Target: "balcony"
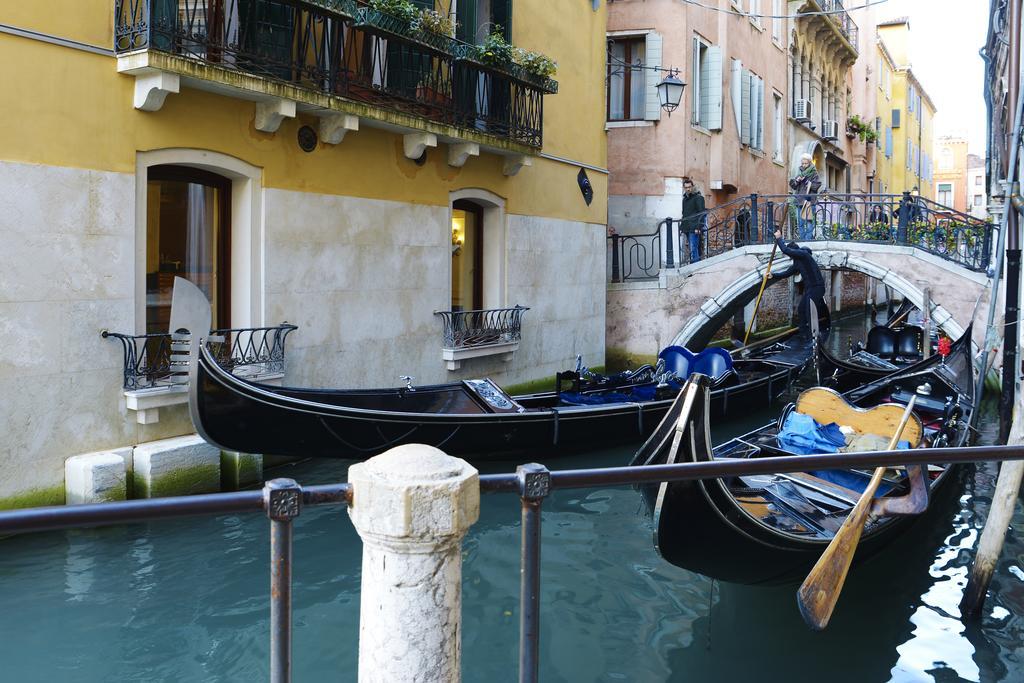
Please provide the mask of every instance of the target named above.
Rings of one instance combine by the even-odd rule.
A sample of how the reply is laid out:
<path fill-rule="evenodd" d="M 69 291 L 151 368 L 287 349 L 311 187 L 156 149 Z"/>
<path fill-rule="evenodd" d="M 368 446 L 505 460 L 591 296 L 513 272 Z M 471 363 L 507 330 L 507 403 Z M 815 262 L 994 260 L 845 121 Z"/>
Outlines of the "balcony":
<path fill-rule="evenodd" d="M 823 15 L 819 14 L 802 17 L 797 21 L 811 25 L 816 29 L 827 31 L 826 35 L 831 33 L 834 40 L 830 40 L 845 53 L 844 63 L 851 66 L 859 54 L 859 28 L 845 9 L 844 0 L 805 0 L 800 2 L 798 12 L 802 13 L 821 12 L 829 13 Z M 816 35 L 814 31 L 808 31 L 805 35 L 812 36 Z"/>
<path fill-rule="evenodd" d="M 461 362 L 469 358 L 494 355 L 500 355 L 504 361 L 510 361 L 514 351 L 518 349 L 521 338 L 521 325 L 523 313 L 530 309 L 517 305 L 513 308 L 460 311 L 438 311 L 434 314 L 441 316 L 443 323 L 443 332 L 444 344 L 442 351 L 442 357 L 450 371 L 461 368 Z"/>
<path fill-rule="evenodd" d="M 167 334 L 130 335 L 104 331 L 102 337 L 116 339 L 121 343 L 123 352 L 123 385 L 127 408 L 136 412 L 136 421 L 142 425 L 159 421 L 159 408 L 187 403 L 188 360 L 177 355 L 188 350 L 187 336 Z M 249 380 L 264 383 L 279 383 L 284 375 L 284 353 L 286 336 L 298 328 L 286 322 L 274 327 L 211 330 L 207 343 L 220 365 L 234 374 Z"/>
<path fill-rule="evenodd" d="M 136 77 L 135 107 L 150 111 L 158 110 L 168 94 L 178 92 L 180 84 L 257 102 L 256 128 L 273 133 L 282 120 L 302 111 L 322 116 L 321 138 L 336 145 L 348 130 L 357 130 L 359 123 L 407 133 L 428 133 L 425 146 L 435 146 L 438 140 L 467 145 L 463 149 L 473 156 L 482 148 L 507 156 L 538 152 L 543 142 L 543 95 L 557 92 L 557 82 L 533 75 L 514 64 L 490 65 L 475 61 L 476 47 L 424 30 L 354 0 L 115 0 L 115 45 L 119 71 Z"/>

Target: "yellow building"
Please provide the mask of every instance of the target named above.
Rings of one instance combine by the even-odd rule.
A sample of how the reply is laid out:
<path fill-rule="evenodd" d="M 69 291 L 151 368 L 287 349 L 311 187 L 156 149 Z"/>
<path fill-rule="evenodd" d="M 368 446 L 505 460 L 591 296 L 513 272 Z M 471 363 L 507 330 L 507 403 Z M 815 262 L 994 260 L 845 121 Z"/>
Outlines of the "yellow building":
<path fill-rule="evenodd" d="M 910 21 L 906 17 L 877 24 L 877 108 L 875 125 L 879 135 L 877 143 L 880 154 L 876 155 L 875 191 L 883 193 L 899 193 L 913 190 L 916 186 L 921 196 L 933 197 L 932 157 L 933 127 L 935 106 L 912 71 L 909 50 Z"/>
<path fill-rule="evenodd" d="M 604 82 L 606 8 L 603 3 L 551 3 L 544 0 L 465 1 L 387 2 L 401 17 L 380 11 L 384 3 L 349 0 L 54 0 L 0 5 L 0 77 L 5 101 L 0 116 L 0 213 L 0 316 L 8 350 L 0 364 L 0 507 L 64 500 L 65 459 L 75 454 L 121 448 L 131 469 L 131 446 L 193 432 L 181 395 L 154 380 L 158 367 L 124 367 L 121 346 L 99 333 L 166 333 L 170 283 L 180 274 L 200 284 L 213 302 L 217 327 L 241 329 L 294 322 L 284 373 L 288 384 L 344 387 L 395 386 L 399 375 L 414 375 L 417 385 L 488 375 L 505 385 L 554 375 L 582 354 L 595 366 L 603 360 L 607 189 Z M 462 311 L 506 309 L 525 305 L 521 333 L 469 348 L 442 323 Z M 552 81 L 542 55 L 512 51 L 508 44 L 549 56 L 559 67 Z"/>

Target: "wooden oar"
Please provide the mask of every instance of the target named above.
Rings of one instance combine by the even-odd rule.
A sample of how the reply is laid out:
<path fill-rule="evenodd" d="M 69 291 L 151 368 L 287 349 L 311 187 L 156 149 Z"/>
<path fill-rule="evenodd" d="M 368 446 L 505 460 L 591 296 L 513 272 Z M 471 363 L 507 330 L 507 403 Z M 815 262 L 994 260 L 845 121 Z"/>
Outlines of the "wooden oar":
<path fill-rule="evenodd" d="M 729 350 L 730 355 L 734 356 L 739 355 L 744 356 L 786 337 L 799 329 L 796 327 L 789 327 L 783 331 L 761 340 L 759 340 L 748 346 L 744 346 Z"/>
<path fill-rule="evenodd" d="M 777 248 L 777 241 L 773 243 L 773 248 L 770 255 L 764 277 L 759 290 L 750 322 L 745 333 L 743 341 L 744 346 L 746 346 L 754 322 L 758 311 L 761 299 L 771 272 L 772 265 Z"/>
<path fill-rule="evenodd" d="M 821 630 L 826 627 L 832 614 L 844 583 L 868 516 L 873 498 L 885 472 L 886 467 L 878 467 L 861 497 L 799 589 L 797 595 L 799 609 L 806 623 L 814 630 Z M 894 450 L 909 420 L 916 400 L 916 394 L 908 403 L 895 433 L 891 439 L 887 450 Z"/>

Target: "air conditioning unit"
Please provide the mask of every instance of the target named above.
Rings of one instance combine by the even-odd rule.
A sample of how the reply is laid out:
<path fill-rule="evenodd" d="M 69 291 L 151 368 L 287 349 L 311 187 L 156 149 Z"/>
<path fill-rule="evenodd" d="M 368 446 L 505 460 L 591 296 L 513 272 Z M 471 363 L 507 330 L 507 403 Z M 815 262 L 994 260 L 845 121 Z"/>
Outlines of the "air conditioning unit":
<path fill-rule="evenodd" d="M 802 122 L 809 122 L 811 119 L 811 104 L 809 100 L 803 99 L 797 99 L 794 103 L 794 118 Z"/>
<path fill-rule="evenodd" d="M 827 140 L 837 140 L 839 136 L 839 125 L 837 121 L 831 120 L 825 120 L 823 123 L 822 137 Z"/>

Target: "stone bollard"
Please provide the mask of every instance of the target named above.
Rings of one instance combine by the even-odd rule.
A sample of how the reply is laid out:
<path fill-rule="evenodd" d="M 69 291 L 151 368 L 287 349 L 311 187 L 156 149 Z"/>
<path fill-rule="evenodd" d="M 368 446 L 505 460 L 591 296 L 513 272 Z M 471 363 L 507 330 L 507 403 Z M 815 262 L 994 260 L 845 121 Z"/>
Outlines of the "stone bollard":
<path fill-rule="evenodd" d="M 353 498 L 348 513 L 363 542 L 358 681 L 364 683 L 457 683 L 461 678 L 461 540 L 469 528 L 479 517 L 479 480 L 477 471 L 465 462 L 427 445 L 412 444 L 398 447 L 348 469 Z"/>

